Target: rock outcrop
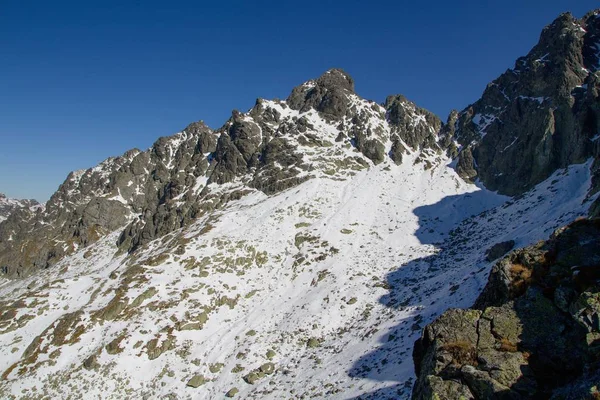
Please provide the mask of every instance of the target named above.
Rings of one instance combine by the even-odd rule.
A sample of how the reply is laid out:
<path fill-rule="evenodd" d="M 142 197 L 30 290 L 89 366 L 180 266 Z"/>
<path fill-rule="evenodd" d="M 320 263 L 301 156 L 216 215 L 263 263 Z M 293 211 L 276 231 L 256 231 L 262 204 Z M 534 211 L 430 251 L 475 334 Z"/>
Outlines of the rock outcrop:
<path fill-rule="evenodd" d="M 122 252 L 133 252 L 153 240 L 209 215 L 213 211 L 255 190 L 271 195 L 290 188 L 316 176 L 326 176 L 332 179 L 345 179 L 358 171 L 389 160 L 400 163 L 404 153 L 421 152 L 425 167 L 442 151 L 435 141 L 441 124 L 435 116 L 400 96 L 391 97 L 384 106 L 362 99 L 354 93 L 354 80 L 342 70 L 334 69 L 295 88 L 286 101 L 258 99 L 254 107 L 245 113 L 234 111 L 230 119 L 219 129 L 213 130 L 201 122 L 192 123 L 176 135 L 160 138 L 147 151 L 131 150 L 119 157 L 110 158 L 94 168 L 71 173 L 46 205 L 46 209 L 36 212 L 26 209 L 13 213 L 0 227 L 0 267 L 4 275 L 10 277 L 24 276 L 53 265 L 62 258 L 116 230 L 121 232 L 118 243 Z"/>
<path fill-rule="evenodd" d="M 30 199 L 13 199 L 8 197 L 2 193 L 0 193 L 0 222 L 6 220 L 11 213 L 20 208 L 28 208 L 33 211 L 37 209 L 42 207 L 36 200 Z"/>
<path fill-rule="evenodd" d="M 514 251 L 497 263 L 490 274 L 489 282 L 472 308 L 468 310 L 451 309 L 425 328 L 422 337 L 417 342 L 413 353 L 417 377 L 412 399 L 514 399 L 537 398 L 568 399 L 591 399 L 599 397 L 600 359 L 600 219 L 582 219 L 556 231 L 549 240 L 530 247 Z"/>
<path fill-rule="evenodd" d="M 460 112 L 456 119 L 452 135 L 462 147 L 457 168 L 462 177 L 468 180 L 480 179 L 487 188 L 509 195 L 518 195 L 545 179 L 558 168 L 563 168 L 572 163 L 581 163 L 591 157 L 598 158 L 599 150 L 597 138 L 600 131 L 600 60 L 600 13 L 597 9 L 579 20 L 568 13 L 563 14 L 542 31 L 538 44 L 524 57 L 518 58 L 514 68 L 507 71 L 488 85 L 480 99 Z"/>

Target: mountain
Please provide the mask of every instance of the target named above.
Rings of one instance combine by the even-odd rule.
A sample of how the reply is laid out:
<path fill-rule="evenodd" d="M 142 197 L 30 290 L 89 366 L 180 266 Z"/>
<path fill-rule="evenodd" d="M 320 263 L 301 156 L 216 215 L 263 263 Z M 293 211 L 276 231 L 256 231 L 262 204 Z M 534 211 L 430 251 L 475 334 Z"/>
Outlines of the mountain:
<path fill-rule="evenodd" d="M 597 127 L 598 84 L 588 55 L 585 96 L 579 96 L 579 78 L 568 80 L 573 63 L 568 39 L 563 46 L 554 50 L 552 76 L 562 83 L 547 88 L 548 110 L 543 102 L 529 108 L 521 97 L 534 94 L 546 75 L 521 68 L 522 77 L 507 96 L 506 110 L 496 110 L 503 123 L 490 123 L 484 132 L 475 128 L 495 105 L 489 86 L 481 99 L 463 111 L 452 113 L 446 123 L 401 95 L 389 96 L 383 105 L 363 99 L 354 92 L 354 80 L 343 70 L 333 69 L 294 88 L 286 100 L 258 100 L 248 112 L 235 111 L 222 127 L 213 130 L 200 121 L 191 124 L 174 136 L 159 138 L 150 149 L 129 151 L 90 169 L 71 173 L 41 211 L 14 211 L 0 226 L 0 394 L 7 398 L 71 397 L 182 398 L 409 398 L 415 379 L 411 352 L 422 328 L 451 307 L 469 307 L 481 292 L 495 259 L 514 248 L 531 245 L 576 218 L 597 212 Z M 579 20 L 565 14 L 542 33 L 541 43 L 564 37 L 582 40 L 581 55 L 595 45 L 596 11 Z M 542 109 L 561 120 L 570 118 L 579 138 L 563 156 L 557 148 L 574 133 L 562 128 L 540 134 L 534 126 Z M 543 168 L 527 167 L 548 145 L 550 149 Z M 514 148 L 498 151 L 510 133 L 518 136 Z"/>
<path fill-rule="evenodd" d="M 11 213 L 20 208 L 26 208 L 31 211 L 35 211 L 42 206 L 35 200 L 31 199 L 32 200 L 22 199 L 24 200 L 8 198 L 5 194 L 0 193 L 0 222 L 6 220 Z"/>
<path fill-rule="evenodd" d="M 120 157 L 108 159 L 95 168 L 71 173 L 47 203 L 45 213 L 27 218 L 15 217 L 0 225 L 0 264 L 6 266 L 7 276 L 23 276 L 52 265 L 65 256 L 96 241 L 105 234 L 126 225 L 118 241 L 121 250 L 131 252 L 152 240 L 189 224 L 254 190 L 272 195 L 320 175 L 341 180 L 388 158 L 401 163 L 402 155 L 414 150 L 422 153 L 422 160 L 433 159 L 440 150 L 435 138 L 441 124 L 438 118 L 400 96 L 387 98 L 386 107 L 359 98 L 355 93 L 353 80 L 342 71 L 335 69 L 294 89 L 286 101 L 257 100 L 256 105 L 247 113 L 234 112 L 224 126 L 214 132 L 201 122 L 193 123 L 174 136 L 161 138 L 147 151 L 131 150 Z"/>
<path fill-rule="evenodd" d="M 514 67 L 489 84 L 480 99 L 456 115 L 451 115 L 453 136 L 462 146 L 458 164 L 458 171 L 463 178 L 480 180 L 487 188 L 511 195 L 521 194 L 546 178 L 557 169 L 575 163 L 580 163 L 591 157 L 598 158 L 600 125 L 600 107 L 598 100 L 600 57 L 600 20 L 596 11 L 592 11 L 579 21 L 569 13 L 564 13 L 542 31 L 538 44 L 524 57 L 518 59 Z M 598 173 L 596 164 L 593 169 Z"/>

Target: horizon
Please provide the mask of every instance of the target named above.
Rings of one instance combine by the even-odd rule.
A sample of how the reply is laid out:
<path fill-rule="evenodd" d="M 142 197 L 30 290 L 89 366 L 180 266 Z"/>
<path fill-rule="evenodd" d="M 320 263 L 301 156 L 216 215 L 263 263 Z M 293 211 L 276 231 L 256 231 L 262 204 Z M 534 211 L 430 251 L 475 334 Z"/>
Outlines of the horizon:
<path fill-rule="evenodd" d="M 256 98 L 286 98 L 294 86 L 319 76 L 330 68 L 342 68 L 355 79 L 356 94 L 381 104 L 388 95 L 401 94 L 445 121 L 451 109 L 461 110 L 478 99 L 488 83 L 497 78 L 538 42 L 540 31 L 562 12 L 570 11 L 578 18 L 599 5 L 589 1 L 571 2 L 555 0 L 525 4 L 513 1 L 489 7 L 473 1 L 459 8 L 439 1 L 428 6 L 388 4 L 384 7 L 367 6 L 352 2 L 343 5 L 308 3 L 300 10 L 289 5 L 254 7 L 246 4 L 203 7 L 185 1 L 169 6 L 154 1 L 135 6 L 109 2 L 100 7 L 64 2 L 33 7 L 14 2 L 0 7 L 0 41 L 6 53 L 6 61 L 0 67 L 0 107 L 7 113 L 0 121 L 0 132 L 5 140 L 0 155 L 0 192 L 11 198 L 32 198 L 45 203 L 71 171 L 91 168 L 107 158 L 118 156 L 132 148 L 148 149 L 157 138 L 177 133 L 194 121 L 202 120 L 214 130 L 222 126 L 235 108 L 245 112 L 253 106 Z"/>

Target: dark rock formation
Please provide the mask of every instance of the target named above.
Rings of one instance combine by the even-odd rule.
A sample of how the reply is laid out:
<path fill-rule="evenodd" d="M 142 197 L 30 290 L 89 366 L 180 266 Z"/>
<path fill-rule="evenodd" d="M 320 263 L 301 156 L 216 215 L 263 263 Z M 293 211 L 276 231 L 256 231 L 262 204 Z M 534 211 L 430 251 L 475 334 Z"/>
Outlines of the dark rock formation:
<path fill-rule="evenodd" d="M 515 244 L 513 240 L 497 243 L 490 248 L 486 252 L 486 261 L 493 261 L 503 256 L 511 250 L 512 250 Z"/>
<path fill-rule="evenodd" d="M 480 100 L 469 106 L 458 115 L 452 135 L 462 146 L 457 171 L 467 180 L 479 178 L 487 188 L 511 195 L 521 194 L 546 178 L 555 170 L 599 155 L 596 136 L 600 131 L 599 65 L 600 23 L 597 10 L 589 13 L 580 21 L 568 13 L 563 14 L 542 31 L 539 42 L 527 56 L 518 59 L 514 68 L 509 70 L 487 86 Z"/>
<path fill-rule="evenodd" d="M 346 73 L 340 69 L 331 69 L 314 81 L 309 81 L 304 84 L 294 88 L 292 92 L 286 101 L 291 108 L 303 112 L 314 109 L 332 118 L 339 119 L 347 115 L 349 102 L 347 94 L 354 94 L 354 80 Z"/>
<path fill-rule="evenodd" d="M 417 379 L 413 394 L 413 399 L 510 399 L 543 398 L 563 399 L 572 398 L 591 399 L 599 397 L 600 355 L 600 219 L 587 220 L 583 219 L 556 231 L 548 241 L 513 252 L 494 266 L 487 285 L 471 310 L 449 310 L 426 328 L 415 346 L 414 355 Z"/>
<path fill-rule="evenodd" d="M 427 148 L 439 150 L 438 142 L 438 134 L 442 125 L 440 119 L 432 113 L 424 109 L 417 106 L 401 95 L 390 96 L 386 99 L 385 106 L 388 120 L 391 126 L 393 146 L 390 155 L 396 163 L 400 163 L 402 159 L 401 155 L 408 150 L 405 146 L 406 145 L 412 150 L 421 150 Z"/>
<path fill-rule="evenodd" d="M 2 193 L 0 193 L 0 222 L 8 218 L 9 215 L 17 209 L 22 208 L 35 208 L 41 206 L 36 200 L 30 199 L 12 199 L 8 198 Z"/>

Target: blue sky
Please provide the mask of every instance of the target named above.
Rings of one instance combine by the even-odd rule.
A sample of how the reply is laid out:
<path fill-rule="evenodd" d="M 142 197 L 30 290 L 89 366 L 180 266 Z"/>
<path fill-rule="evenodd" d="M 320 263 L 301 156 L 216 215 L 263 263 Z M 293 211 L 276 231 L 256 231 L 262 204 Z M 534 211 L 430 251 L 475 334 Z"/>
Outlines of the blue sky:
<path fill-rule="evenodd" d="M 1 0 L 0 9 L 0 191 L 12 197 L 48 199 L 71 170 L 91 167 L 106 158 L 136 147 L 144 150 L 158 138 L 181 130 L 190 122 L 202 119 L 215 129 L 222 125 L 234 109 L 248 110 L 257 98 L 286 98 L 293 87 L 333 67 L 343 67 L 355 80 L 358 94 L 382 103 L 387 95 L 401 93 L 444 119 L 452 108 L 460 109 L 477 100 L 487 83 L 509 68 L 536 43 L 542 28 L 565 10 L 579 17 L 599 4 L 591 0 L 510 0 L 499 2 L 464 1 L 460 2 L 337 1 L 257 2 L 159 1 L 38 1 Z"/>

